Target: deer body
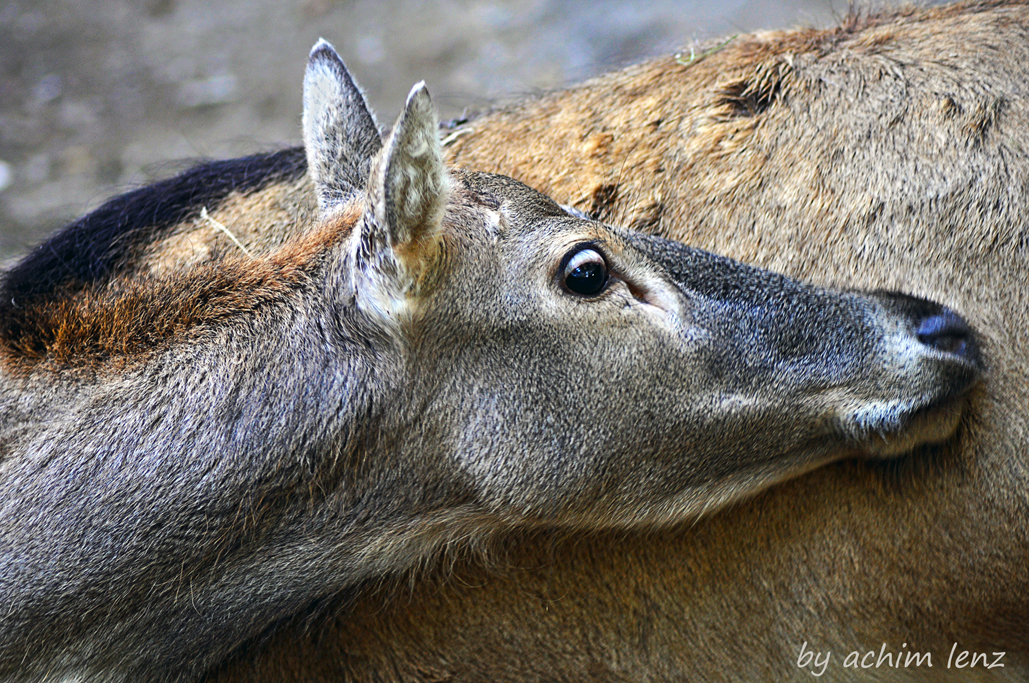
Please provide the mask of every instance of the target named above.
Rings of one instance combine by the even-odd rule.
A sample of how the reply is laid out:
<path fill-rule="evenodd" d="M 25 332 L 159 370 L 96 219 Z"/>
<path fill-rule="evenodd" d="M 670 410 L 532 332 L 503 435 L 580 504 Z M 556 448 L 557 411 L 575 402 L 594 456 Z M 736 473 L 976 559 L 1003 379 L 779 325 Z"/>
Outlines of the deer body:
<path fill-rule="evenodd" d="M 210 168 L 116 201 L 43 245 L 7 274 L 3 283 L 0 496 L 0 676 L 7 680 L 196 680 L 285 621 L 371 582 L 400 575 L 451 546 L 468 549 L 516 529 L 649 529 L 688 519 L 844 456 L 888 458 L 951 437 L 979 372 L 978 347 L 958 315 L 928 301 L 897 295 L 828 292 L 675 243 L 577 218 L 534 190 L 502 176 L 447 172 L 425 86 L 413 89 L 404 112 L 384 142 L 362 96 L 331 47 L 321 42 L 312 52 L 305 81 L 304 132 L 312 221 L 264 251 L 244 249 L 198 261 L 152 258 L 174 215 L 133 223 L 167 192 L 194 189 Z M 194 197 L 187 214 L 212 221 Z"/>
<path fill-rule="evenodd" d="M 811 671 L 796 666 L 801 647 L 833 654 L 822 680 L 851 680 L 867 673 L 841 667 L 847 653 L 903 649 L 933 653 L 933 667 L 875 669 L 882 680 L 1021 680 L 1029 666 L 1027 558 L 1029 374 L 1026 369 L 1025 219 L 1029 166 L 1028 54 L 1029 8 L 1023 2 L 987 2 L 885 14 L 826 31 L 802 30 L 739 37 L 698 59 L 674 55 L 507 108 L 461 125 L 445 148 L 451 161 L 472 168 L 502 171 L 590 214 L 830 286 L 898 289 L 943 302 L 966 315 L 980 334 L 989 373 L 955 440 L 885 466 L 848 462 L 812 472 L 689 527 L 645 535 L 610 534 L 586 539 L 516 534 L 509 539 L 506 573 L 470 564 L 406 589 L 369 591 L 312 630 L 306 619 L 221 669 L 221 679 L 398 680 L 807 680 Z M 1005 652 L 1004 669 L 946 670 L 946 658 L 956 642 L 960 651 Z M 281 233 L 285 211 L 253 229 L 255 243 Z"/>

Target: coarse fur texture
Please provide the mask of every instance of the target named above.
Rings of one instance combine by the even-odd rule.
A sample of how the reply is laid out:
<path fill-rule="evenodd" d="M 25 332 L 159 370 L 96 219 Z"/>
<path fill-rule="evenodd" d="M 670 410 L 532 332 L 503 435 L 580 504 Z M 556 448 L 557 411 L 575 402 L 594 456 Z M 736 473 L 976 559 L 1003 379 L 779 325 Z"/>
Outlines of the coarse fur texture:
<path fill-rule="evenodd" d="M 527 531 L 652 530 L 689 519 L 841 458 L 890 458 L 952 437 L 981 371 L 977 341 L 959 316 L 937 304 L 897 294 L 831 292 L 665 240 L 570 215 L 546 196 L 504 176 L 447 170 L 427 92 L 418 84 L 389 135 L 382 141 L 363 97 L 330 45 L 319 43 L 311 53 L 305 84 L 305 147 L 310 183 L 298 178 L 291 154 L 267 157 L 268 180 L 223 178 L 205 189 L 206 168 L 121 199 L 58 234 L 5 276 L 0 395 L 0 678 L 6 680 L 189 681 L 224 672 L 275 634 L 367 585 L 403 576 L 449 547 L 472 548 Z M 586 277 L 573 263 L 602 269 L 603 278 Z"/>
<path fill-rule="evenodd" d="M 508 535 L 505 544 L 506 572 L 463 561 L 437 577 L 391 587 L 372 581 L 365 591 L 280 627 L 226 665 L 213 680 L 416 681 L 809 680 L 811 673 L 796 665 L 802 645 L 833 656 L 821 680 L 866 680 L 871 672 L 841 666 L 851 651 L 931 651 L 934 667 L 873 669 L 876 680 L 1024 680 L 1029 674 L 1029 497 L 1029 390 L 1026 261 L 1029 248 L 1029 6 L 1022 1 L 1000 0 L 856 15 L 830 30 L 763 31 L 649 62 L 459 124 L 445 149 L 452 163 L 506 173 L 596 217 L 675 239 L 823 285 L 904 290 L 945 303 L 966 316 L 981 336 L 989 372 L 954 440 L 888 463 L 845 462 L 817 470 L 686 527 L 650 533 Z M 961 651 L 1006 652 L 1003 669 L 945 669 L 953 644 Z"/>

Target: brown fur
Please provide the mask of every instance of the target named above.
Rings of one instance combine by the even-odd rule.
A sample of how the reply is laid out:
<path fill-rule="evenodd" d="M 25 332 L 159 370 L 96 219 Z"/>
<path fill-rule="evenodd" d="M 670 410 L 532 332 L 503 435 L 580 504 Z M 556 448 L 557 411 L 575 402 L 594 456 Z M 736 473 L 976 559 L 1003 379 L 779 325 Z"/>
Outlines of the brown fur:
<path fill-rule="evenodd" d="M 327 620 L 299 618 L 266 643 L 246 649 L 212 678 L 219 681 L 270 680 L 508 681 L 525 680 L 808 680 L 810 673 L 795 664 L 803 642 L 834 657 L 822 681 L 860 676 L 841 662 L 851 650 L 932 651 L 934 669 L 875 670 L 882 680 L 1022 680 L 1029 669 L 1029 502 L 1029 372 L 1026 368 L 1029 297 L 1025 288 L 1029 173 L 1029 4 L 998 0 L 852 17 L 836 29 L 757 33 L 694 52 L 655 60 L 464 123 L 447 144 L 452 162 L 510 174 L 582 210 L 820 283 L 871 288 L 897 288 L 943 301 L 969 317 L 985 339 L 990 375 L 956 441 L 891 464 L 843 463 L 811 474 L 689 528 L 657 534 L 510 538 L 505 571 L 462 562 L 445 575 L 343 601 L 328 610 Z M 962 649 L 1006 652 L 1004 670 L 944 670 L 952 644 Z"/>
<path fill-rule="evenodd" d="M 504 533 L 489 565 L 461 558 L 402 582 L 384 574 L 271 625 L 210 674 L 212 680 L 514 681 L 519 680 L 808 680 L 795 663 L 802 642 L 837 657 L 823 680 L 842 677 L 841 654 L 880 646 L 933 652 L 936 675 L 950 646 L 1009 652 L 1002 675 L 1021 677 L 1029 663 L 1026 497 L 1029 487 L 1026 346 L 1024 198 L 1029 162 L 1016 144 L 1029 127 L 1023 93 L 1027 11 L 1025 4 L 993 2 L 862 17 L 830 31 L 765 32 L 662 59 L 473 120 L 450 137 L 449 154 L 456 163 L 515 175 L 588 212 L 826 284 L 911 291 L 952 305 L 982 332 L 989 373 L 953 440 L 887 463 L 846 462 L 817 470 L 688 527 L 650 533 Z M 309 183 L 289 181 L 207 207 L 254 252 L 262 256 L 303 234 L 316 210 Z M 131 254 L 128 271 L 178 274 L 241 258 L 226 237 L 191 219 Z M 446 544 L 461 547 L 462 527 L 439 525 L 454 535 Z M 941 169 L 964 182 L 935 187 Z"/>
<path fill-rule="evenodd" d="M 183 232 L 156 245 L 162 254 L 149 271 L 129 273 L 110 283 L 93 283 L 79 288 L 68 282 L 63 290 L 47 298 L 27 301 L 5 317 L 0 343 L 3 367 L 7 373 L 25 376 L 38 369 L 55 372 L 84 367 L 95 370 L 109 362 L 121 367 L 135 356 L 167 347 L 193 334 L 209 334 L 211 329 L 234 318 L 251 315 L 263 306 L 284 302 L 308 281 L 306 276 L 318 258 L 350 231 L 361 213 L 355 204 L 333 222 L 305 235 L 300 235 L 265 257 L 253 258 L 238 251 L 217 259 L 205 253 L 206 258 L 194 259 L 198 249 L 195 236 Z M 241 216 L 240 205 L 248 210 L 269 200 L 266 196 L 258 195 L 256 201 L 230 200 L 217 216 Z M 181 243 L 189 244 L 190 254 L 174 267 L 167 266 L 169 259 L 185 256 Z M 206 239 L 213 232 L 209 226 L 204 232 Z"/>
<path fill-rule="evenodd" d="M 1010 41 L 1020 33 L 1026 6 L 1008 2 L 979 2 L 929 9 L 856 16 L 835 29 L 760 33 L 736 38 L 691 63 L 683 53 L 627 69 L 466 124 L 469 133 L 455 136 L 447 151 L 453 163 L 510 174 L 589 213 L 597 210 L 609 222 L 651 228 L 654 232 L 765 265 L 787 266 L 761 252 L 762 235 L 788 229 L 796 241 L 790 255 L 820 248 L 829 227 L 858 221 L 874 212 L 874 206 L 853 205 L 858 196 L 833 197 L 833 188 L 820 186 L 822 136 L 810 128 L 801 129 L 791 108 L 770 106 L 776 99 L 805 102 L 833 85 L 799 66 L 830 63 L 871 70 L 880 78 L 897 77 L 904 64 L 928 64 L 935 73 L 903 75 L 919 95 L 914 101 L 897 103 L 887 126 L 912 118 L 919 130 L 933 131 L 975 144 L 984 137 L 1004 106 L 1003 98 L 964 78 L 980 68 L 973 60 L 976 51 L 1002 49 L 991 37 L 1003 34 Z M 727 225 L 751 226 L 747 231 L 715 229 Z M 818 278 L 818 269 L 810 268 L 803 275 Z M 814 111 L 805 125 L 818 126 Z M 597 201 L 613 195 L 618 201 Z M 653 207 L 662 207 L 658 221 Z"/>
<path fill-rule="evenodd" d="M 283 247 L 289 239 L 304 231 L 301 226 L 308 226 L 315 222 L 313 202 L 304 202 L 310 198 L 311 187 L 305 182 L 276 184 L 259 193 L 232 193 L 216 206 L 208 207 L 210 218 L 225 226 L 255 255 L 268 254 Z M 139 244 L 131 260 L 137 269 L 159 276 L 180 273 L 196 264 L 218 261 L 226 256 L 238 255 L 238 248 L 222 233 L 213 228 L 210 220 L 205 220 L 199 217 L 179 227 L 160 239 Z M 259 214 L 263 219 L 256 225 L 252 218 Z"/>
<path fill-rule="evenodd" d="M 517 547 L 520 535 L 558 527 L 569 533 L 651 530 L 677 524 L 843 458 L 890 459 L 954 438 L 984 370 L 976 335 L 953 310 L 901 294 L 827 291 L 667 240 L 575 217 L 547 197 L 505 176 L 448 171 L 425 84 L 415 85 L 391 133 L 382 139 L 360 91 L 330 44 L 319 40 L 310 54 L 304 82 L 304 150 L 313 192 L 303 199 L 302 157 L 291 151 L 199 166 L 171 179 L 116 197 L 38 246 L 0 281 L 7 361 L 0 380 L 0 672 L 2 680 L 195 681 L 261 654 L 260 646 L 296 648 L 296 629 L 371 585 L 434 565 L 436 558 L 512 543 L 510 558 L 533 556 Z M 340 659 L 339 649 L 317 647 L 300 660 L 258 663 L 255 670 L 297 670 L 297 678 L 380 675 Z M 390 647 L 372 656 L 403 678 L 461 675 L 437 658 L 399 654 Z M 380 639 L 356 611 L 323 632 L 354 651 Z M 505 673 L 478 656 L 467 659 L 490 679 Z M 613 191 L 596 199 L 612 211 L 622 199 Z M 616 673 L 605 661 L 586 663 L 595 674 Z M 357 638 L 335 629 L 359 626 Z"/>

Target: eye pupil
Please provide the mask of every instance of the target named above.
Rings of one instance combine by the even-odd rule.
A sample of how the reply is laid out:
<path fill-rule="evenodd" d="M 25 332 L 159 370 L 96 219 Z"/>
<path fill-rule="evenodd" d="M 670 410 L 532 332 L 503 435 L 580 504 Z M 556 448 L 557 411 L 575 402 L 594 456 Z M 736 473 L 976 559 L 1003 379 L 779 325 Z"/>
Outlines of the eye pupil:
<path fill-rule="evenodd" d="M 608 276 L 606 263 L 601 255 L 593 249 L 582 249 L 569 257 L 564 270 L 564 281 L 569 290 L 581 295 L 594 295 L 602 291 L 607 282 Z"/>
<path fill-rule="evenodd" d="M 598 290 L 602 284 L 604 279 L 603 265 L 595 263 L 588 263 L 574 269 L 568 276 L 568 281 L 570 288 L 579 293 L 592 293 Z"/>

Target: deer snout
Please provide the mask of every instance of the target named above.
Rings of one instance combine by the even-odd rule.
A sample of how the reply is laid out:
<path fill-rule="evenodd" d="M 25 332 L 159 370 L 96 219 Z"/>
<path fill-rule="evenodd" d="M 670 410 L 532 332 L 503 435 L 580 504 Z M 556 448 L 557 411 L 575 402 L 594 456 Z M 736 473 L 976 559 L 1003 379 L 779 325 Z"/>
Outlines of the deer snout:
<path fill-rule="evenodd" d="M 888 334 L 877 381 L 893 385 L 899 396 L 907 395 L 907 399 L 888 403 L 889 409 L 880 408 L 863 415 L 863 450 L 870 455 L 883 457 L 896 455 L 921 444 L 945 441 L 956 431 L 969 393 L 982 376 L 979 346 L 972 328 L 954 311 L 936 303 L 902 295 L 880 295 L 886 306 L 887 327 L 893 326 L 894 334 Z"/>

